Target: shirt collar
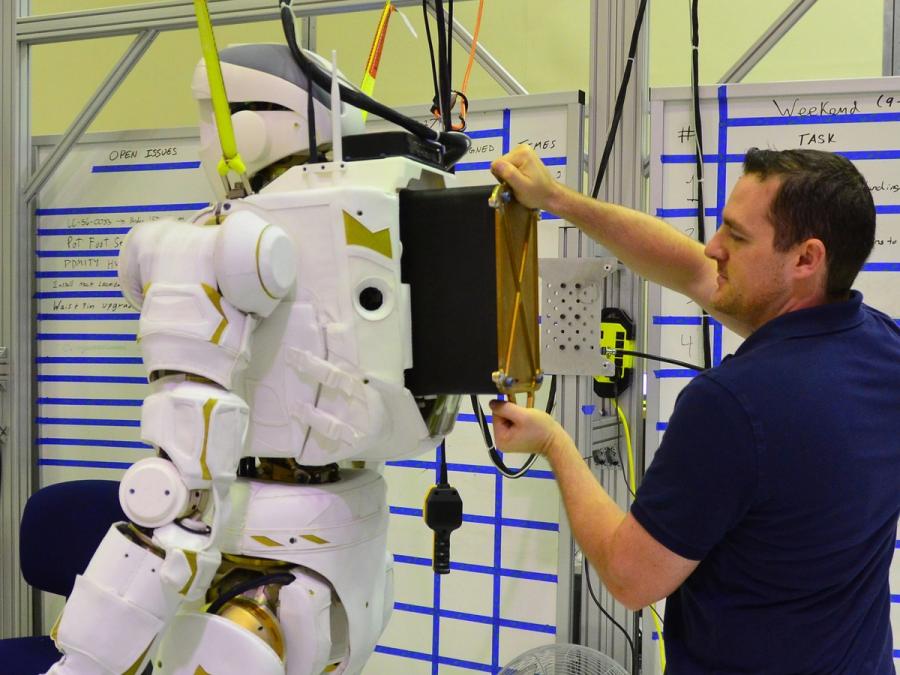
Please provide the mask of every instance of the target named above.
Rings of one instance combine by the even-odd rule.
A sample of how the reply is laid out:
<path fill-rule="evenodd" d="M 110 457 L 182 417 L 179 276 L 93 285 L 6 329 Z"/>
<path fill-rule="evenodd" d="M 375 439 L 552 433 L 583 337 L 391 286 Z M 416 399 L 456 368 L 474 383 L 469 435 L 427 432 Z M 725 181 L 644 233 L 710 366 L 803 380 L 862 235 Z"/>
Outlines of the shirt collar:
<path fill-rule="evenodd" d="M 735 353 L 736 356 L 752 350 L 761 345 L 791 338 L 832 333 L 859 325 L 865 319 L 861 308 L 863 296 L 860 292 L 853 290 L 848 300 L 815 306 L 789 312 L 774 318 L 759 328 L 746 339 Z"/>

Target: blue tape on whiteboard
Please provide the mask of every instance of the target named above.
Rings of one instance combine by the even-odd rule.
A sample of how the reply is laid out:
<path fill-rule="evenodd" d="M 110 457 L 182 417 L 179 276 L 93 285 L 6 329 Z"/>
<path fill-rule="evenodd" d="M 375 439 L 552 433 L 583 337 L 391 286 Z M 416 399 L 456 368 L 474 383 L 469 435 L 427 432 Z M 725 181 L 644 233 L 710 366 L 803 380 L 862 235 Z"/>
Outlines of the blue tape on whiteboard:
<path fill-rule="evenodd" d="M 433 658 L 432 655 L 414 651 L 380 645 L 376 645 L 374 651 L 382 654 L 423 661 L 432 662 Z M 495 673 L 498 670 L 489 665 L 458 659 L 454 659 L 449 657 L 439 656 L 436 660 L 440 664 L 481 672 Z"/>
<path fill-rule="evenodd" d="M 96 321 L 125 320 L 136 321 L 141 317 L 139 313 L 92 313 L 68 314 L 38 313 L 35 318 L 40 321 Z"/>
<path fill-rule="evenodd" d="M 75 229 L 69 228 L 38 228 L 36 233 L 40 236 L 67 236 L 74 237 L 86 235 L 126 234 L 133 228 L 129 227 L 106 227 L 104 228 L 79 228 Z"/>
<path fill-rule="evenodd" d="M 48 271 L 44 272 L 40 271 L 35 273 L 35 278 L 70 278 L 93 277 L 117 277 L 118 273 L 115 269 L 110 271 Z"/>
<path fill-rule="evenodd" d="M 136 341 L 136 334 L 99 334 L 77 333 L 39 333 L 35 336 L 37 340 L 56 340 L 79 341 L 90 341 L 94 340 L 101 341 Z"/>
<path fill-rule="evenodd" d="M 60 382 L 83 383 L 133 384 L 144 385 L 148 384 L 148 380 L 144 377 L 106 376 L 57 375 L 37 375 L 37 381 L 42 382 Z"/>
<path fill-rule="evenodd" d="M 145 163 L 114 165 L 94 165 L 92 168 L 92 173 L 110 173 L 127 172 L 150 171 L 182 170 L 187 169 L 197 169 L 201 165 L 200 161 L 187 161 L 183 162 Z"/>
<path fill-rule="evenodd" d="M 900 262 L 875 262 L 873 263 L 867 263 L 863 265 L 862 271 L 871 272 L 900 272 Z"/>
<path fill-rule="evenodd" d="M 97 461 L 89 460 L 53 459 L 47 458 L 45 459 L 39 459 L 37 463 L 41 466 L 60 466 L 82 468 L 126 469 L 130 467 L 133 463 L 123 462 Z"/>
<path fill-rule="evenodd" d="M 151 450 L 152 446 L 141 442 L 133 441 L 104 440 L 92 439 L 47 438 L 46 438 L 37 438 L 37 445 L 53 445 L 72 446 L 99 447 L 130 448 Z"/>
<path fill-rule="evenodd" d="M 110 298 L 108 297 L 120 298 L 124 297 L 121 291 L 113 290 L 106 291 L 69 291 L 37 292 L 32 296 L 36 299 L 52 299 L 75 298 Z"/>
<path fill-rule="evenodd" d="M 40 405 L 63 405 L 86 406 L 106 406 L 129 407 L 141 407 L 143 403 L 143 399 L 100 399 L 76 398 L 39 397 L 36 402 Z"/>
<path fill-rule="evenodd" d="M 129 205 L 72 207 L 54 208 L 41 208 L 35 210 L 35 215 L 40 216 L 109 214 L 116 213 L 133 213 L 179 211 L 195 211 L 208 207 L 210 202 L 202 202 L 159 204 Z"/>
<path fill-rule="evenodd" d="M 35 423 L 46 425 L 64 425 L 97 426 L 130 427 L 140 428 L 140 420 L 114 419 L 97 419 L 75 418 L 62 418 L 36 417 Z"/>

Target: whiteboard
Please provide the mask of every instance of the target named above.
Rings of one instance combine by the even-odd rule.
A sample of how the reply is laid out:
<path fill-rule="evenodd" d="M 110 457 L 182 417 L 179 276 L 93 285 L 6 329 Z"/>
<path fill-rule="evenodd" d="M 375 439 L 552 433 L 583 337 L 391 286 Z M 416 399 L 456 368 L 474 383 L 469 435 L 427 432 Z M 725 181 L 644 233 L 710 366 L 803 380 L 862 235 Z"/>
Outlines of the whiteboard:
<path fill-rule="evenodd" d="M 707 238 L 714 232 L 731 189 L 742 173 L 743 154 L 750 147 L 781 149 L 801 147 L 837 152 L 851 160 L 867 180 L 877 208 L 876 246 L 853 286 L 862 292 L 866 303 L 888 314 L 900 324 L 900 77 L 861 80 L 726 85 L 700 88 L 705 171 L 704 201 Z M 650 211 L 696 240 L 697 209 L 694 176 L 694 139 L 689 87 L 651 90 Z M 702 366 L 703 359 L 699 308 L 687 298 L 651 283 L 649 295 L 648 351 Z M 663 434 L 678 394 L 694 374 L 686 369 L 656 363 L 648 365 L 648 453 L 653 453 Z M 900 664 L 900 556 L 896 555 L 891 569 L 892 607 L 895 665 Z M 742 339 L 712 320 L 711 339 L 714 365 L 736 350 Z"/>
<path fill-rule="evenodd" d="M 162 218 L 188 219 L 212 198 L 199 162 L 196 129 L 91 134 L 76 145 L 42 192 L 35 214 L 36 231 L 37 437 L 41 485 L 82 478 L 119 479 L 123 470 L 151 451 L 139 438 L 140 404 L 149 390 L 135 339 L 138 315 L 123 299 L 116 277 L 118 251 L 129 229 L 140 222 Z M 365 673 L 433 673 L 433 663 L 450 670 L 491 672 L 531 646 L 555 641 L 559 600 L 557 596 L 560 504 L 558 490 L 546 465 L 538 465 L 523 480 L 503 480 L 488 462 L 475 417 L 464 400 L 456 428 L 447 441 L 451 482 L 464 498 L 464 525 L 452 537 L 453 572 L 442 578 L 430 572 L 431 535 L 421 519 L 423 498 L 437 476 L 436 455 L 389 463 L 385 468 L 391 515 L 388 546 L 395 555 L 395 611 Z M 488 170 L 490 161 L 520 142 L 531 143 L 558 178 L 579 189 L 582 151 L 583 94 L 577 92 L 472 102 L 469 117 L 472 148 L 457 166 L 458 185 L 495 183 Z M 539 256 L 556 257 L 559 221 L 547 216 L 539 226 Z M 39 158 L 46 158 L 56 139 L 35 139 Z M 385 123 L 370 119 L 369 129 L 382 129 Z M 406 113 L 427 113 L 426 105 Z"/>

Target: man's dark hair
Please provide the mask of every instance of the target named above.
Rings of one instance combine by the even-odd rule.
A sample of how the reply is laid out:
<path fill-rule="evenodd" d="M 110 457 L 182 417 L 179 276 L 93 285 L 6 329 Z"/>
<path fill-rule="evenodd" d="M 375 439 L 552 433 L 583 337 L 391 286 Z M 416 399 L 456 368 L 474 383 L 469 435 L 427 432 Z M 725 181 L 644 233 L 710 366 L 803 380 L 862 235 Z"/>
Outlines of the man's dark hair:
<path fill-rule="evenodd" d="M 770 217 L 775 229 L 774 244 L 775 250 L 784 251 L 793 245 L 810 238 L 819 238 L 825 246 L 827 267 L 826 294 L 833 298 L 845 296 L 874 245 L 875 223 L 875 209 L 871 192 L 864 178 L 849 160 L 833 153 L 806 149 L 797 149 L 780 151 L 752 148 L 745 154 L 744 173 L 756 176 L 761 180 L 774 176 L 782 180 L 771 206 Z"/>

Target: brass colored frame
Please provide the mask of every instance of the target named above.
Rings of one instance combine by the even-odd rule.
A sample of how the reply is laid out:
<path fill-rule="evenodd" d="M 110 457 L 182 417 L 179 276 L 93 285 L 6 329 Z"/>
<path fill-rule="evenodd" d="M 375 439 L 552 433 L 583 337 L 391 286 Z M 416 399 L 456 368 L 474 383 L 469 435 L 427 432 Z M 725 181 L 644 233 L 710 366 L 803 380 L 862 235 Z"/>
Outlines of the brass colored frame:
<path fill-rule="evenodd" d="M 499 392 L 512 397 L 519 393 L 527 393 L 529 407 L 533 405 L 534 394 L 544 380 L 540 365 L 537 240 L 538 212 L 516 202 L 508 186 L 500 184 L 492 192 L 489 203 L 495 209 L 497 321 L 498 351 L 498 369 L 491 375 Z"/>

